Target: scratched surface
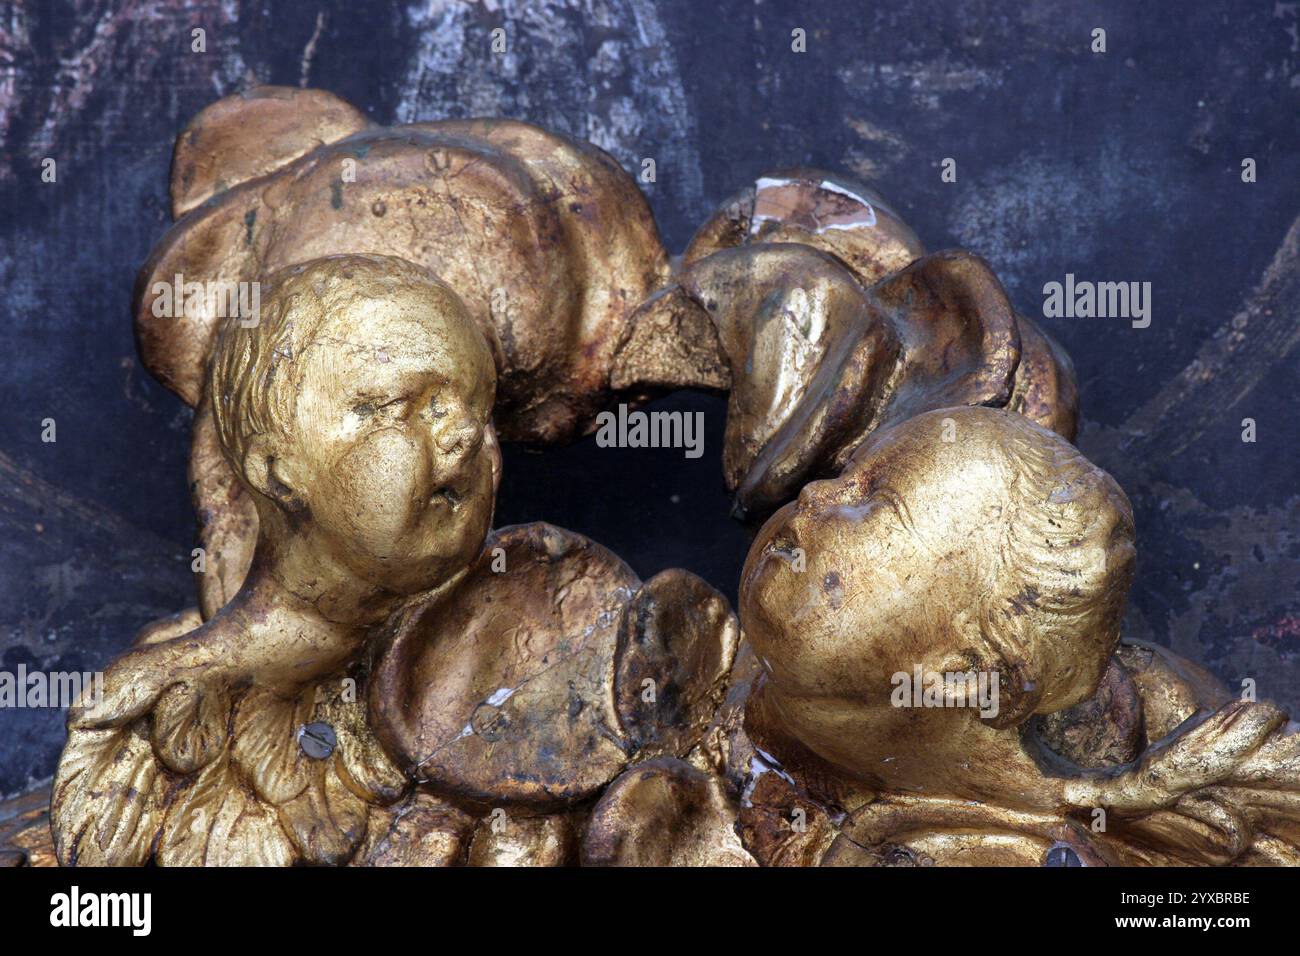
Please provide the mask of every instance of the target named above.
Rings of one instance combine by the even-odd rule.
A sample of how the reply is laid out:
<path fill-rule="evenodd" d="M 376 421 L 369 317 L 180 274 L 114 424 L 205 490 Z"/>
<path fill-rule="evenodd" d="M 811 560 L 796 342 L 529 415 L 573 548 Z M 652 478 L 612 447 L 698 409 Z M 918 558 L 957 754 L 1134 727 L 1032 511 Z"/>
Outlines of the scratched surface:
<path fill-rule="evenodd" d="M 0 3 L 0 283 L 6 308 L 0 327 L 0 669 L 84 670 L 104 665 L 144 622 L 193 602 L 187 564 L 193 526 L 184 479 L 189 410 L 146 375 L 135 357 L 128 310 L 134 272 L 167 224 L 166 185 L 172 136 L 202 106 L 253 81 L 327 87 L 385 122 L 495 113 L 543 123 L 599 143 L 631 170 L 653 156 L 659 180 L 646 188 L 670 250 L 679 251 L 715 203 L 768 167 L 801 162 L 848 170 L 877 182 L 932 248 L 963 245 L 989 258 L 1022 310 L 1040 315 L 1043 283 L 1065 279 L 1152 282 L 1152 326 L 1135 330 L 1123 319 L 1045 319 L 1076 360 L 1083 400 L 1082 449 L 1119 479 L 1136 505 L 1140 567 L 1127 629 L 1203 662 L 1231 683 L 1253 677 L 1262 695 L 1300 706 L 1300 490 L 1297 486 L 1297 340 L 1300 336 L 1300 42 L 1296 3 L 1183 3 L 1172 17 L 1153 4 L 1056 0 L 914 4 L 892 2 L 799 4 L 630 0 L 395 4 L 132 0 Z M 747 536 L 728 520 L 718 467 L 723 404 L 682 396 L 664 404 L 707 412 L 706 455 L 694 463 L 671 451 L 599 450 L 590 442 L 542 456 L 508 451 L 499 523 L 543 518 L 598 538 L 646 575 L 673 564 L 693 569 L 733 596 Z M 0 709 L 0 795 L 50 775 L 63 737 L 57 711 Z M 505 26 L 510 53 L 490 56 L 489 31 Z M 1107 53 L 1089 51 L 1092 28 L 1107 29 Z M 1258 182 L 1241 182 L 1241 158 L 1257 160 Z M 957 159 L 957 183 L 939 181 L 944 157 Z M 207 30 L 207 53 L 190 52 L 193 27 Z M 43 158 L 57 160 L 57 183 L 39 181 Z M 807 30 L 807 53 L 790 51 L 792 28 Z M 1256 420 L 1257 443 L 1241 442 L 1242 418 Z M 44 418 L 56 420 L 57 442 L 40 441 Z"/>

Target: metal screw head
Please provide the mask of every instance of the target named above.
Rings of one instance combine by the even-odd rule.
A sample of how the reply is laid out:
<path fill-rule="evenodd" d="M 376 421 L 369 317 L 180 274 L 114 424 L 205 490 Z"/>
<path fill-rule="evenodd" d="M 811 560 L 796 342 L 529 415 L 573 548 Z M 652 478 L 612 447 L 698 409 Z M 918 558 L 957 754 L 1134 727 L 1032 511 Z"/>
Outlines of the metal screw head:
<path fill-rule="evenodd" d="M 1048 867 L 1080 867 L 1084 865 L 1077 853 L 1072 847 L 1062 843 L 1058 843 L 1049 849 L 1044 859 L 1043 866 Z"/>
<path fill-rule="evenodd" d="M 304 754 L 310 758 L 321 760 L 328 758 L 333 752 L 338 743 L 335 731 L 329 724 L 322 722 L 313 722 L 300 728 L 298 732 L 298 743 Z"/>

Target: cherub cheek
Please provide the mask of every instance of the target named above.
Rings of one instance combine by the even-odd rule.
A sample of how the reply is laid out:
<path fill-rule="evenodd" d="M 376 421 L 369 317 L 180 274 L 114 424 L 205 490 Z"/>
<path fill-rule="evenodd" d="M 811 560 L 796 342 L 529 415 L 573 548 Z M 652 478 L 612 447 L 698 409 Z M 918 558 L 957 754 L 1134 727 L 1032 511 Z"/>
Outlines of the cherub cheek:
<path fill-rule="evenodd" d="M 353 502 L 365 502 L 364 514 L 353 510 L 355 523 L 367 525 L 370 530 L 389 535 L 413 523 L 433 493 L 430 455 L 421 442 L 397 429 L 385 429 L 371 434 L 348 450 L 335 465 L 335 479 L 342 487 L 343 494 Z"/>

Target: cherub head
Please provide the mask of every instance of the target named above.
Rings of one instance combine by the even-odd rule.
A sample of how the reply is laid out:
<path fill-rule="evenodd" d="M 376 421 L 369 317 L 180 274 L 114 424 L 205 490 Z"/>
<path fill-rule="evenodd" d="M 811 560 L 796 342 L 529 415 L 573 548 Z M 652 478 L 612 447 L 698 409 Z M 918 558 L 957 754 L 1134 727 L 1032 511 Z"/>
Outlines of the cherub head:
<path fill-rule="evenodd" d="M 496 380 L 492 351 L 457 295 L 418 266 L 394 257 L 346 255 L 319 259 L 281 271 L 271 278 L 256 325 L 231 321 L 223 329 L 211 363 L 211 395 L 220 444 L 230 464 L 254 493 L 259 519 L 258 561 L 270 560 L 288 569 L 280 578 L 298 576 L 294 589 L 317 604 L 347 604 L 349 592 L 363 601 L 385 595 L 405 595 L 439 585 L 468 565 L 481 547 L 490 524 L 500 457 L 490 423 Z"/>
<path fill-rule="evenodd" d="M 1070 707 L 1093 694 L 1115 645 L 1134 563 L 1133 527 L 1129 503 L 1117 484 L 1062 438 L 1014 413 L 977 406 L 931 411 L 869 437 L 840 478 L 811 484 L 766 524 L 750 553 L 741 583 L 741 621 L 770 675 L 765 695 L 783 728 L 829 761 L 872 780 L 899 778 L 908 787 L 933 789 L 951 769 L 934 755 L 970 746 L 969 737 L 1015 727 L 1031 716 Z M 999 696 L 995 714 L 946 704 L 937 710 L 897 707 L 895 675 L 997 673 Z"/>

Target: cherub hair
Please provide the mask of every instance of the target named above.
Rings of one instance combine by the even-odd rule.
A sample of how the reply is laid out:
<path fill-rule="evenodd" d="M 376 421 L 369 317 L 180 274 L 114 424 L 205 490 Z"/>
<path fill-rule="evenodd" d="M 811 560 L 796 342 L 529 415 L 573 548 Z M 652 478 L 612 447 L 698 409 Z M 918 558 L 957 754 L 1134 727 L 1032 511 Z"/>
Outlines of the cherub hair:
<path fill-rule="evenodd" d="M 1037 708 L 1046 690 L 1039 674 L 1027 672 L 1025 664 L 1049 653 L 1070 654 L 1070 644 L 1084 628 L 1103 631 L 1111 650 L 1118 641 L 1120 625 L 1135 564 L 1134 529 L 1130 502 L 1115 480 L 1063 439 L 1019 415 L 1007 414 L 999 435 L 1007 477 L 1007 489 L 1015 511 L 1005 520 L 1003 539 L 998 549 L 1000 574 L 1016 568 L 1034 568 L 1034 581 L 1018 594 L 982 592 L 976 601 L 976 619 L 985 643 L 1001 658 L 1005 678 L 1010 678 L 1012 704 L 993 721 L 998 727 L 1017 724 Z"/>

